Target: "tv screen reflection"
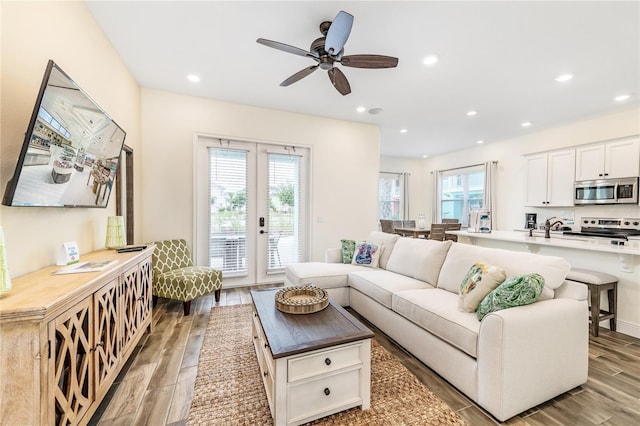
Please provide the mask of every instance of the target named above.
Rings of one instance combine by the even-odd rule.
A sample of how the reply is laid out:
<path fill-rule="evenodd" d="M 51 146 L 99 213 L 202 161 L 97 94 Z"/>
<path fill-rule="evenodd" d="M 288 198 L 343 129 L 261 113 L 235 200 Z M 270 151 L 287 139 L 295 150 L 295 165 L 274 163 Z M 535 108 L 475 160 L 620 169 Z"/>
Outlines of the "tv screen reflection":
<path fill-rule="evenodd" d="M 118 164 L 126 133 L 53 62 L 49 61 L 41 89 L 36 103 L 13 179 L 9 183 L 3 204 L 15 206 L 100 207 L 106 207 L 115 182 Z"/>

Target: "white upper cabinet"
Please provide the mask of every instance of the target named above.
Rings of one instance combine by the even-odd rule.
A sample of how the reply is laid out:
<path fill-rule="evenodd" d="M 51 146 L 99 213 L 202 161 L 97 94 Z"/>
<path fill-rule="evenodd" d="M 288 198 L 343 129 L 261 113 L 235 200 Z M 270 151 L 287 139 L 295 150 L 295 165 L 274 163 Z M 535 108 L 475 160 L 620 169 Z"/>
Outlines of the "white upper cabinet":
<path fill-rule="evenodd" d="M 573 206 L 573 190 L 575 167 L 575 150 L 572 149 L 531 155 L 525 157 L 527 169 L 525 203 L 526 206 L 557 207 Z"/>
<path fill-rule="evenodd" d="M 636 137 L 615 141 L 584 146 L 576 148 L 576 170 L 575 181 L 587 180 L 614 178 L 634 177 L 640 175 L 640 139 Z"/>

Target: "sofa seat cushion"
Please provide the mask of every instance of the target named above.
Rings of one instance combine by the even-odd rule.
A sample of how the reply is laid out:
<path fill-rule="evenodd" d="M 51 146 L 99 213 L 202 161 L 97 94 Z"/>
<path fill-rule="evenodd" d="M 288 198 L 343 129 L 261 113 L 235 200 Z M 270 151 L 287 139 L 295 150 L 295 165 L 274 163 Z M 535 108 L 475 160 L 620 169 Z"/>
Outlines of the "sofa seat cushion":
<path fill-rule="evenodd" d="M 372 270 L 368 267 L 350 264 L 318 262 L 302 262 L 300 263 L 291 263 L 286 265 L 285 272 L 286 277 L 291 284 L 296 285 L 302 285 L 311 284 L 321 288 L 333 288 L 344 287 L 348 285 L 348 274 L 355 271 Z"/>
<path fill-rule="evenodd" d="M 481 262 L 493 265 L 504 269 L 507 277 L 514 275 L 534 273 L 538 273 L 544 277 L 545 283 L 545 288 L 550 290 L 549 295 L 563 284 L 565 278 L 571 266 L 564 258 L 502 249 L 484 247 L 465 244 L 455 244 L 450 248 L 442 266 L 436 287 L 458 294 L 462 282 L 467 272 L 474 263 Z"/>
<path fill-rule="evenodd" d="M 400 315 L 474 358 L 477 356 L 477 344 L 480 325 L 475 313 L 463 312 L 457 309 L 458 296 L 451 292 L 439 289 L 421 289 L 397 292 L 393 296 L 392 310 Z"/>
<path fill-rule="evenodd" d="M 387 308 L 392 309 L 392 295 L 397 292 L 412 289 L 433 289 L 434 287 L 422 281 L 413 278 L 387 271 L 378 269 L 379 270 L 373 270 L 353 272 L 349 274 L 348 284 L 353 288 L 373 299 Z"/>
<path fill-rule="evenodd" d="M 393 272 L 424 281 L 435 286 L 438 281 L 438 277 L 443 263 L 450 247 L 451 247 L 452 241 L 440 241 L 415 238 L 402 237 L 397 240 L 388 261 L 386 269 Z M 470 268 L 466 267 L 465 273 Z"/>

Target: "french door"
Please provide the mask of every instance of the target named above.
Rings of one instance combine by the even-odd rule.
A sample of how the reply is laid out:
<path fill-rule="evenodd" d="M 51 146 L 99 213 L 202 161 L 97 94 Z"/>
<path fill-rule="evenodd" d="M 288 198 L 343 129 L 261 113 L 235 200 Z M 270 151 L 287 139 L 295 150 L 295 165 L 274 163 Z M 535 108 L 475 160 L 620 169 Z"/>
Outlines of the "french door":
<path fill-rule="evenodd" d="M 287 263 L 307 260 L 309 240 L 309 152 L 307 148 L 251 142 L 225 140 L 203 136 L 197 136 L 195 151 L 196 172 L 195 177 L 195 254 L 197 264 L 211 266 L 221 270 L 226 287 L 282 282 L 284 278 L 284 268 Z"/>

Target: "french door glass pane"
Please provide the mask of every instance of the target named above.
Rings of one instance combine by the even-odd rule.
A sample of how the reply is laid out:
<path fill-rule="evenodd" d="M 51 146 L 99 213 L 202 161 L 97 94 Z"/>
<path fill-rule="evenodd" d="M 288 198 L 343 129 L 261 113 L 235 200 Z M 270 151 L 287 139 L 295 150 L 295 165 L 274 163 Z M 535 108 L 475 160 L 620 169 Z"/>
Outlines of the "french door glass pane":
<path fill-rule="evenodd" d="M 302 188 L 301 157 L 296 155 L 268 153 L 268 188 L 267 225 L 269 241 L 268 250 L 268 271 L 274 271 L 282 269 L 287 263 L 302 261 L 304 257 L 301 230 L 301 192 Z"/>
<path fill-rule="evenodd" d="M 246 234 L 248 217 L 247 212 L 247 165 L 248 155 L 247 151 L 221 148 L 209 148 L 209 201 L 210 205 L 209 240 L 209 265 L 221 270 L 225 275 L 232 275 L 243 274 L 247 272 L 246 254 Z"/>

